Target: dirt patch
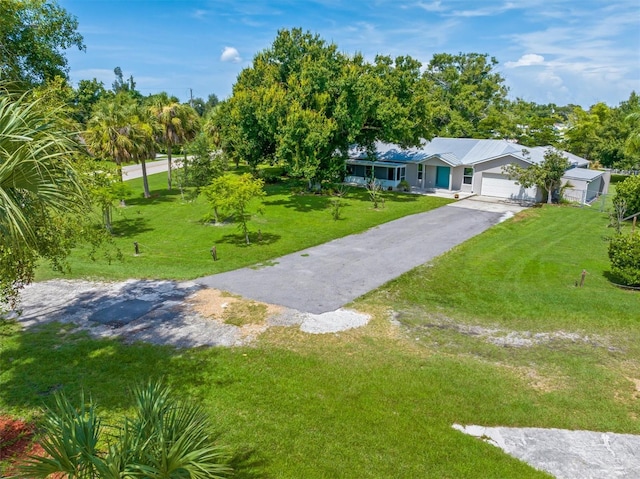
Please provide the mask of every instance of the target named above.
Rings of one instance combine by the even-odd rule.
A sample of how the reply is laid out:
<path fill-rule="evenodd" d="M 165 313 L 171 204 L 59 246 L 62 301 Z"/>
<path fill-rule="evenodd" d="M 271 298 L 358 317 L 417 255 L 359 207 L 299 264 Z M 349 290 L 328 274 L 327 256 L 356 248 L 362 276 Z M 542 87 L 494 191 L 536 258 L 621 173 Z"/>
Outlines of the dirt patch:
<path fill-rule="evenodd" d="M 17 466 L 27 460 L 29 456 L 44 456 L 45 452 L 41 445 L 35 441 L 36 435 L 36 427 L 34 423 L 30 423 L 4 415 L 0 415 L 0 469 L 1 477 L 10 476 L 17 473 Z M 60 479 L 63 475 L 51 475 L 51 479 Z"/>
<path fill-rule="evenodd" d="M 516 348 L 525 348 L 558 343 L 588 344 L 595 347 L 603 347 L 612 350 L 607 338 L 595 335 L 587 335 L 575 332 L 558 331 L 546 332 L 519 331 L 509 330 L 498 327 L 493 328 L 479 325 L 459 323 L 449 318 L 432 316 L 424 319 L 428 322 L 421 322 L 414 325 L 406 324 L 401 318 L 399 323 L 404 324 L 414 331 L 419 332 L 427 332 L 431 330 L 449 330 L 467 336 L 476 337 L 497 346 Z M 394 312 L 394 317 L 398 319 L 405 315 L 401 312 Z"/>
<path fill-rule="evenodd" d="M 283 308 L 279 306 L 248 300 L 236 295 L 214 289 L 202 289 L 189 298 L 190 305 L 196 312 L 204 317 L 221 323 L 235 326 L 240 328 L 242 337 L 256 336 L 268 328 L 267 319 L 282 313 Z"/>

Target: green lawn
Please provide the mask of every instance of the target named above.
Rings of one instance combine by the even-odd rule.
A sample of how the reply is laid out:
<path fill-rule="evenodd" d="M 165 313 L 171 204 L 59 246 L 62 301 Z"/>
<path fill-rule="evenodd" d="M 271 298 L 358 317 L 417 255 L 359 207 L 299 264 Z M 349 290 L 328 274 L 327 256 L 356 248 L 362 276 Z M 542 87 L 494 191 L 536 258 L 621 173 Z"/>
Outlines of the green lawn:
<path fill-rule="evenodd" d="M 247 246 L 237 225 L 229 222 L 219 226 L 202 223 L 208 209 L 203 197 L 191 202 L 184 200 L 177 189 L 166 191 L 166 173 L 149 176 L 152 198 L 144 199 L 141 195 L 142 187 L 141 179 L 128 181 L 136 197 L 127 199 L 125 208 L 115 208 L 113 224 L 115 245 L 124 253 L 124 260 L 107 263 L 98 252 L 97 261 L 89 261 L 87 248 L 79 247 L 70 257 L 71 278 L 86 277 L 109 279 L 144 278 L 167 279 L 190 279 L 259 263 L 340 237 L 363 231 L 376 225 L 408 215 L 429 210 L 451 202 L 447 199 L 394 192 L 385 192 L 385 208 L 374 210 L 364 188 L 350 188 L 342 200 L 344 204 L 342 218 L 335 222 L 329 208 L 333 197 L 328 195 L 293 194 L 289 185 L 266 185 L 265 214 L 254 216 L 249 225 L 252 244 Z M 49 279 L 56 275 L 45 266 L 38 271 L 38 280 Z M 220 261 L 213 262 L 210 252 L 214 244 Z M 138 242 L 141 255 L 135 257 L 133 242 Z"/>
<path fill-rule="evenodd" d="M 289 328 L 272 328 L 252 347 L 184 350 L 85 338 L 57 325 L 38 332 L 19 332 L 9 323 L 0 327 L 0 411 L 29 416 L 59 388 L 75 396 L 83 389 L 90 391 L 106 413 L 117 416 L 129 407 L 126 389 L 130 384 L 161 375 L 182 394 L 196 398 L 210 413 L 221 433 L 220 439 L 237 453 L 242 478 L 411 478 L 549 478 L 491 446 L 452 430 L 452 423 L 565 428 L 640 434 L 640 295 L 612 287 L 607 280 L 606 214 L 588 208 L 546 207 L 529 210 L 463 244 L 427 266 L 417 268 L 355 302 L 355 306 L 374 315 L 369 326 L 337 334 L 311 336 Z M 583 288 L 574 286 L 583 268 L 589 271 Z M 334 225 L 326 209 L 308 209 L 314 214 L 328 216 L 327 227 Z M 275 195 L 273 201 L 289 203 L 297 198 Z M 239 251 L 263 248 L 257 245 Z"/>

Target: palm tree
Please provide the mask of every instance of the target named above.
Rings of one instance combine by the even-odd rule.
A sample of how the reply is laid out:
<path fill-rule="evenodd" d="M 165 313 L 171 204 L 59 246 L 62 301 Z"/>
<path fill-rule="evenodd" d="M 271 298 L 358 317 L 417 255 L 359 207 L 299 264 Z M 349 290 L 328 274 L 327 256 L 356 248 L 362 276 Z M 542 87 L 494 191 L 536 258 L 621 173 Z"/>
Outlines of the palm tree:
<path fill-rule="evenodd" d="M 136 100 L 125 93 L 120 93 L 113 97 L 100 100 L 95 104 L 92 116 L 88 122 L 86 130 L 83 135 L 88 149 L 96 156 L 116 162 L 119 177 L 122 182 L 122 163 L 129 161 L 140 162 L 142 167 L 144 194 L 145 198 L 150 197 L 146 168 L 146 159 L 154 155 L 155 151 L 153 139 L 153 127 L 145 117 L 145 113 Z"/>
<path fill-rule="evenodd" d="M 39 103 L 28 100 L 27 94 L 17 97 L 0 91 L 0 237 L 2 244 L 10 247 L 39 249 L 41 242 L 34 228 L 48 211 L 63 212 L 78 211 L 86 202 L 84 186 L 76 172 L 73 161 L 74 154 L 80 150 L 72 134 L 62 128 L 54 112 L 41 109 Z"/>
<path fill-rule="evenodd" d="M 54 268 L 63 269 L 63 261 L 82 229 L 76 227 L 91 209 L 81 175 L 76 172 L 76 155 L 80 150 L 73 133 L 66 129 L 59 113 L 52 105 L 31 99 L 30 92 L 21 95 L 9 94 L 0 83 L 0 272 L 0 310 L 7 306 L 14 307 L 17 300 L 19 288 L 31 282 L 37 264 L 40 259 L 48 260 Z"/>
<path fill-rule="evenodd" d="M 74 407 L 64 395 L 56 395 L 55 407 L 47 411 L 45 422 L 45 433 L 41 443 L 48 457 L 31 457 L 27 463 L 20 467 L 20 478 L 44 478 L 59 472 L 70 478 L 103 479 L 115 479 L 141 477 L 163 479 L 220 479 L 228 476 L 233 470 L 227 465 L 229 459 L 224 447 L 214 444 L 209 432 L 209 421 L 204 411 L 196 403 L 175 400 L 171 390 L 160 382 L 150 382 L 145 386 L 135 388 L 133 392 L 135 401 L 133 417 L 125 419 L 124 424 L 117 428 L 120 434 L 111 438 L 106 452 L 98 449 L 104 429 L 93 404 L 86 405 L 82 396 L 80 408 Z"/>
<path fill-rule="evenodd" d="M 199 130 L 199 117 L 196 111 L 190 106 L 173 101 L 165 94 L 159 94 L 152 99 L 152 103 L 149 109 L 151 115 L 155 117 L 157 129 L 157 141 L 166 147 L 167 152 L 168 172 L 168 189 L 171 190 L 172 184 L 172 155 L 173 147 L 181 145 L 195 138 L 196 135 Z"/>

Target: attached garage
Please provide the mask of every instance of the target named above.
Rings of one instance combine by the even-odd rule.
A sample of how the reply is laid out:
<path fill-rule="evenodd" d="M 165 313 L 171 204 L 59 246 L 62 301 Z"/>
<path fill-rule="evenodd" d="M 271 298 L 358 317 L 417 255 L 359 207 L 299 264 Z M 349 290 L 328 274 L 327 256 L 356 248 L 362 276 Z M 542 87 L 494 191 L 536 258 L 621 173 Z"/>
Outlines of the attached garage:
<path fill-rule="evenodd" d="M 536 201 L 537 191 L 537 187 L 525 188 L 518 184 L 515 180 L 511 180 L 508 176 L 499 174 L 485 172 L 482 176 L 481 188 L 480 195 L 486 196 L 502 198 L 514 200 L 527 201 Z"/>

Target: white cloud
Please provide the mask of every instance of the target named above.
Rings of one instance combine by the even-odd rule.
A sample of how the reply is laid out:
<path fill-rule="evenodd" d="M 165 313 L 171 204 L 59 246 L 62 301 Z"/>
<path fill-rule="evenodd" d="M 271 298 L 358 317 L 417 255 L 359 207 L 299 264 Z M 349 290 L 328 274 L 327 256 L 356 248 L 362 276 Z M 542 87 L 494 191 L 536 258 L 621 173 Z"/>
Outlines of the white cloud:
<path fill-rule="evenodd" d="M 506 62 L 505 65 L 508 68 L 515 68 L 527 66 L 538 65 L 542 65 L 544 62 L 544 58 L 542 55 L 534 54 L 524 54 L 518 61 L 514 62 Z"/>
<path fill-rule="evenodd" d="M 419 7 L 427 11 L 432 12 L 441 12 L 446 10 L 444 6 L 442 6 L 442 2 L 437 0 L 429 3 L 427 3 L 421 2 L 417 4 Z"/>
<path fill-rule="evenodd" d="M 237 49 L 233 47 L 226 46 L 221 54 L 220 61 L 225 62 L 240 63 L 242 59 Z"/>
<path fill-rule="evenodd" d="M 451 15 L 459 17 L 478 17 L 493 16 L 501 14 L 519 7 L 515 3 L 508 2 L 501 5 L 491 5 L 487 7 L 483 7 L 474 9 L 464 10 L 454 10 Z"/>
<path fill-rule="evenodd" d="M 201 19 L 207 16 L 209 12 L 206 10 L 201 9 L 197 9 L 192 12 L 192 17 L 197 19 Z"/>
<path fill-rule="evenodd" d="M 557 74 L 550 70 L 548 70 L 538 74 L 538 81 L 542 84 L 551 86 L 555 88 L 559 88 L 563 86 L 563 80 Z"/>

